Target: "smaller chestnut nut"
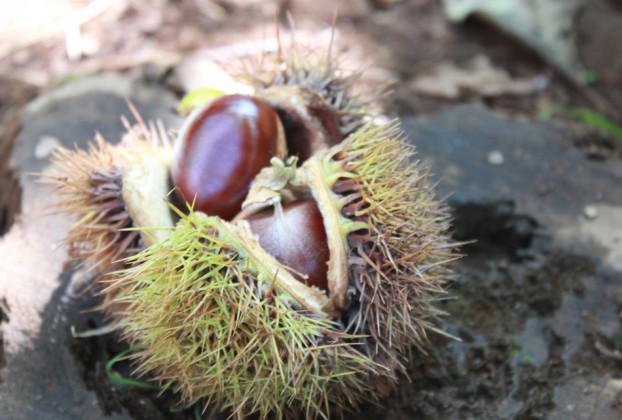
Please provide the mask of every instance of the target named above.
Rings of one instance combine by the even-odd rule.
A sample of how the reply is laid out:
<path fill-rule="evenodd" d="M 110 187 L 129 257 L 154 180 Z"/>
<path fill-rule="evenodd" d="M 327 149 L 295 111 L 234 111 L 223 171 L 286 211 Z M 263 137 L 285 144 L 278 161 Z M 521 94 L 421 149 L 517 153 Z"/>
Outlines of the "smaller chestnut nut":
<path fill-rule="evenodd" d="M 258 237 L 260 245 L 279 262 L 308 277 L 305 283 L 309 286 L 314 286 L 322 290 L 328 290 L 327 271 L 327 264 L 330 257 L 326 232 L 321 213 L 315 201 L 307 199 L 288 203 L 275 210 L 269 210 L 253 215 L 247 219 L 251 229 Z"/>
<path fill-rule="evenodd" d="M 266 102 L 253 97 L 236 94 L 221 97 L 193 112 L 185 122 L 180 131 L 175 146 L 175 155 L 172 169 L 174 182 L 178 193 L 186 203 L 194 203 L 194 210 L 217 216 L 228 220 L 237 214 L 254 178 L 264 166 L 268 166 L 271 158 L 275 156 L 283 158 L 286 154 L 286 149 L 283 129 L 277 113 Z"/>

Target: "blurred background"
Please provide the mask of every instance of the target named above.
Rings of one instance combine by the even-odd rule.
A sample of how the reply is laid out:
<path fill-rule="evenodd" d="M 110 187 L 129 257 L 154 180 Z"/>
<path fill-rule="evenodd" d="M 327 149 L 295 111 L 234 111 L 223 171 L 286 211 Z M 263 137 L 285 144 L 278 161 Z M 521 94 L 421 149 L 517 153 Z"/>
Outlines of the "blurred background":
<path fill-rule="evenodd" d="M 276 22 L 288 27 L 290 14 L 301 37 L 325 43 L 335 15 L 338 46 L 347 51 L 345 67 L 359 68 L 363 64 L 371 69 L 365 75 L 368 79 L 393 83 L 395 94 L 387 98 L 390 113 L 434 113 L 457 101 L 480 98 L 503 113 L 535 116 L 553 106 L 586 107 L 618 122 L 622 119 L 622 89 L 618 80 L 622 70 L 622 2 L 615 0 L 524 1 L 506 0 L 350 0 L 335 2 L 232 0 L 25 0 L 6 5 L 0 18 L 0 75 L 43 89 L 74 76 L 104 72 L 121 72 L 153 80 L 165 78 L 182 59 L 198 51 L 216 54 L 227 60 L 253 53 L 253 43 L 274 42 Z"/>

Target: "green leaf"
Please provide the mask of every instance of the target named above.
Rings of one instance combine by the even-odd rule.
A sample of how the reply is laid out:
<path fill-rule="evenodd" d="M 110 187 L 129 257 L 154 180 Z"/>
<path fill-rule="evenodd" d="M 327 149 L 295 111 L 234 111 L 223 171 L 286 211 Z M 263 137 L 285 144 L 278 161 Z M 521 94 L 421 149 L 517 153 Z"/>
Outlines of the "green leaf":
<path fill-rule="evenodd" d="M 226 94 L 225 92 L 219 89 L 208 87 L 202 87 L 188 92 L 181 100 L 177 108 L 178 113 L 182 115 L 187 115 L 195 109 L 212 101 Z"/>
<path fill-rule="evenodd" d="M 565 108 L 553 105 L 548 105 L 541 108 L 538 113 L 538 119 L 546 121 L 550 119 L 555 115 L 559 115 L 576 120 L 581 121 L 586 124 L 599 129 L 617 140 L 622 140 L 622 126 L 607 117 L 585 108 Z"/>
<path fill-rule="evenodd" d="M 151 389 L 156 390 L 161 388 L 158 385 L 142 381 L 139 381 L 123 377 L 112 371 L 113 366 L 123 358 L 135 349 L 131 348 L 120 353 L 114 357 L 106 363 L 105 370 L 109 380 L 120 385 L 125 386 L 130 386 L 145 389 Z"/>
<path fill-rule="evenodd" d="M 180 399 L 179 397 L 176 397 L 169 407 L 169 411 L 172 413 L 177 413 L 181 412 L 190 408 L 192 406 L 190 406 L 186 404 L 181 404 Z M 200 406 L 198 405 L 199 404 L 195 405 L 195 409 Z"/>
<path fill-rule="evenodd" d="M 573 118 L 580 120 L 587 124 L 600 129 L 618 140 L 622 140 L 622 127 L 613 121 L 595 112 L 582 108 L 578 108 L 576 109 L 569 110 L 569 115 Z"/>
<path fill-rule="evenodd" d="M 584 80 L 586 84 L 593 84 L 597 82 L 598 81 L 598 77 L 595 71 L 591 69 L 590 70 L 586 70 L 584 73 Z"/>

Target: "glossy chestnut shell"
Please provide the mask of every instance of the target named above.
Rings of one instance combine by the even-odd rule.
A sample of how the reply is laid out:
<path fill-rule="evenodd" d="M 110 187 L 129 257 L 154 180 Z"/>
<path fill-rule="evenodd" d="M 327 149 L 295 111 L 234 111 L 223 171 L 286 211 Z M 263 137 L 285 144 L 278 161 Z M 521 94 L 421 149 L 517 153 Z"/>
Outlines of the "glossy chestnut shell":
<path fill-rule="evenodd" d="M 265 250 L 283 264 L 302 274 L 307 275 L 309 279 L 303 280 L 308 286 L 315 286 L 322 290 L 328 290 L 327 277 L 327 264 L 330 257 L 326 232 L 322 216 L 314 200 L 301 200 L 283 205 L 283 212 L 268 210 L 252 216 L 248 219 L 251 229 L 258 236 L 260 244 Z"/>
<path fill-rule="evenodd" d="M 277 113 L 265 102 L 259 99 L 243 95 L 226 95 L 195 111 L 186 121 L 180 131 L 175 147 L 175 159 L 172 170 L 177 192 L 186 203 L 194 203 L 194 209 L 210 215 L 216 215 L 228 220 L 238 213 L 252 181 L 262 168 L 268 166 L 272 157 L 284 155 L 285 151 L 283 133 Z"/>

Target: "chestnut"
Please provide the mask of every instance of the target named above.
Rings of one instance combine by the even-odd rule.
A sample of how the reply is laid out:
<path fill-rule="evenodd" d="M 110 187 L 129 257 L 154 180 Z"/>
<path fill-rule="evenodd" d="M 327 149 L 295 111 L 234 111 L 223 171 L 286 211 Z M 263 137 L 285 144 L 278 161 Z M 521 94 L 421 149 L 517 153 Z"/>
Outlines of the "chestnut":
<path fill-rule="evenodd" d="M 270 159 L 275 156 L 286 157 L 286 148 L 282 125 L 276 112 L 266 102 L 253 97 L 236 94 L 221 97 L 193 112 L 185 122 L 180 131 L 175 146 L 174 162 L 172 167 L 173 177 L 177 192 L 186 203 L 194 203 L 194 210 L 221 217 L 227 221 L 238 213 L 252 181 L 262 168 L 269 165 Z"/>
<path fill-rule="evenodd" d="M 288 203 L 271 210 L 267 210 L 252 216 L 247 219 L 251 229 L 257 235 L 261 246 L 281 263 L 308 277 L 305 282 L 308 286 L 314 286 L 322 290 L 328 290 L 327 271 L 327 265 L 330 255 L 325 227 L 322 216 L 318 207 L 314 200 L 307 199 Z"/>
<path fill-rule="evenodd" d="M 164 131 L 140 121 L 116 147 L 100 141 L 87 151 L 58 151 L 55 158 L 61 173 L 54 179 L 60 192 L 57 206 L 76 219 L 66 242 L 98 277 L 95 286 L 102 290 L 103 306 L 133 348 L 138 371 L 152 376 L 163 387 L 178 391 L 182 405 L 200 404 L 205 411 L 210 405 L 233 416 L 259 418 L 342 417 L 344 410 L 363 401 L 374 402 L 398 386 L 398 380 L 405 377 L 412 348 L 423 348 L 428 332 L 441 332 L 435 319 L 443 312 L 433 306 L 445 298 L 447 281 L 453 276 L 448 264 L 457 258 L 449 231 L 450 222 L 447 207 L 436 200 L 428 178 L 429 168 L 418 163 L 397 122 L 379 125 L 369 100 L 349 92 L 357 76 L 344 76 L 329 52 L 318 61 L 309 61 L 306 52 L 291 47 L 291 56 L 281 57 L 281 47 L 275 60 L 267 59 L 269 70 L 253 70 L 256 98 L 238 95 L 223 96 L 193 112 L 182 128 L 173 152 Z M 182 203 L 167 204 L 171 170 Z M 191 203 L 186 215 L 173 208 Z M 172 210 L 180 216 L 174 227 Z"/>

